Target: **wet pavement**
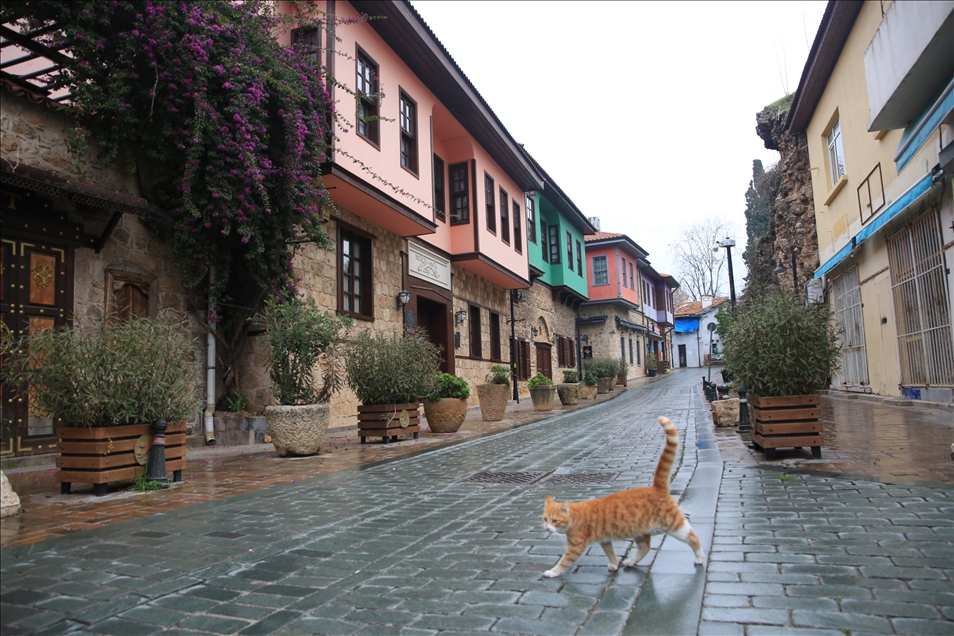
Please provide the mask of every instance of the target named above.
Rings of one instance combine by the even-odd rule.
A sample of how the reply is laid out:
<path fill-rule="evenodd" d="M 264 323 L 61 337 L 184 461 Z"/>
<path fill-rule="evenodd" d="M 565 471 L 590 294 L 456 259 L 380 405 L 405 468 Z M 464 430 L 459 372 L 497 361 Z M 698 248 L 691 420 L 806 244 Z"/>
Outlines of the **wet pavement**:
<path fill-rule="evenodd" d="M 682 371 L 567 413 L 535 414 L 526 408 L 492 427 L 466 424 L 463 433 L 360 449 L 347 433 L 336 434 L 329 456 L 289 460 L 249 449 L 194 452 L 183 484 L 161 492 L 60 496 L 52 488 L 24 496 L 25 514 L 2 522 L 4 547 L 0 555 L 0 623 L 4 634 L 35 633 L 313 633 L 738 634 L 953 633 L 954 613 L 954 491 L 950 457 L 925 449 L 950 447 L 953 423 L 950 411 L 893 407 L 855 400 L 824 398 L 826 443 L 822 460 L 812 460 L 810 451 L 779 453 L 778 461 L 766 462 L 733 432 L 714 430 L 695 373 Z M 665 413 L 676 423 L 682 444 L 671 489 L 689 515 L 708 555 L 705 567 L 692 566 L 692 552 L 682 543 L 657 537 L 649 555 L 636 567 L 608 573 L 602 551 L 595 546 L 561 579 L 540 578 L 564 550 L 564 538 L 544 533 L 539 517 L 545 493 L 578 500 L 649 483 L 665 438 L 654 417 Z M 528 483 L 486 483 L 467 480 L 480 471 L 542 473 Z M 10 471 L 15 486 L 43 487 L 44 468 Z M 914 441 L 889 428 L 914 421 L 918 426 Z M 630 549 L 630 542 L 614 542 L 618 555 Z"/>

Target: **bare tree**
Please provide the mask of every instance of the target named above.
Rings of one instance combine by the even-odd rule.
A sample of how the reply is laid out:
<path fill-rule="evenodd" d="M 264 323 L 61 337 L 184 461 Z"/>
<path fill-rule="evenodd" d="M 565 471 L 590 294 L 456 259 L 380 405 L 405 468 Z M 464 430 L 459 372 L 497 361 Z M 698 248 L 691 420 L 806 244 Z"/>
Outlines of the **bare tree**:
<path fill-rule="evenodd" d="M 673 253 L 682 289 L 694 300 L 700 300 L 704 296 L 723 296 L 727 287 L 727 270 L 725 249 L 714 251 L 713 247 L 720 241 L 732 235 L 732 224 L 725 220 L 716 218 L 709 218 L 690 226 L 681 228 L 679 240 L 669 246 Z"/>

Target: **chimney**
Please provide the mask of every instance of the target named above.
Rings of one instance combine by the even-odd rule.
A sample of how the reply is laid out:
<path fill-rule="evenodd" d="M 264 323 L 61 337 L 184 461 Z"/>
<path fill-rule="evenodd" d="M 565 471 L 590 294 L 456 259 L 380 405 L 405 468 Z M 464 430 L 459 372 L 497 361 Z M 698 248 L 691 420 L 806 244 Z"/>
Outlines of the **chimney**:
<path fill-rule="evenodd" d="M 600 221 L 599 217 L 588 217 L 588 220 L 597 232 L 601 231 Z"/>
<path fill-rule="evenodd" d="M 702 309 L 705 310 L 711 308 L 713 301 L 713 296 L 703 296 L 701 297 Z"/>

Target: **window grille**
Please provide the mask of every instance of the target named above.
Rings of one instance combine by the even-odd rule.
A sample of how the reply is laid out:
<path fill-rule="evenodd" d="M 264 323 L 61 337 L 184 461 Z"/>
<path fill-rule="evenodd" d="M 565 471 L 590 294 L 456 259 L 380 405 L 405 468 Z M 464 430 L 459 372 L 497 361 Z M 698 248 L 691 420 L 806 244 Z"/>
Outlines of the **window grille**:
<path fill-rule="evenodd" d="M 833 290 L 836 322 L 842 333 L 840 345 L 841 353 L 841 369 L 838 375 L 843 386 L 861 386 L 869 384 L 862 306 L 858 271 L 858 267 L 853 267 L 847 272 L 833 281 Z"/>
<path fill-rule="evenodd" d="M 914 387 L 942 386 L 954 388 L 954 354 L 950 318 L 950 304 L 942 248 L 939 210 L 935 208 L 922 216 L 888 240 L 889 264 L 897 328 L 902 385 Z"/>

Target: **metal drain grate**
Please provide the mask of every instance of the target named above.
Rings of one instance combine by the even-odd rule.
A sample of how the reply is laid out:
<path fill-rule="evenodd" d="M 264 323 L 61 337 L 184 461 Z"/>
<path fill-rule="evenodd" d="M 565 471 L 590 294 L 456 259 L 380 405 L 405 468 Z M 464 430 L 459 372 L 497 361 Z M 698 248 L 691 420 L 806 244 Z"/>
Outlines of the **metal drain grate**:
<path fill-rule="evenodd" d="M 548 485 L 553 485 L 557 486 L 566 485 L 579 485 L 606 484 L 614 482 L 620 473 L 616 472 L 601 472 L 599 473 L 573 473 L 551 475 L 541 483 Z"/>
<path fill-rule="evenodd" d="M 533 471 L 529 472 L 504 472 L 484 471 L 470 476 L 462 481 L 490 484 L 532 484 L 548 474 L 548 472 Z"/>

